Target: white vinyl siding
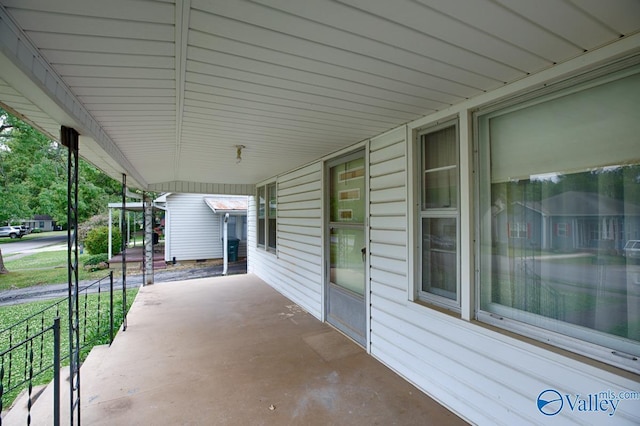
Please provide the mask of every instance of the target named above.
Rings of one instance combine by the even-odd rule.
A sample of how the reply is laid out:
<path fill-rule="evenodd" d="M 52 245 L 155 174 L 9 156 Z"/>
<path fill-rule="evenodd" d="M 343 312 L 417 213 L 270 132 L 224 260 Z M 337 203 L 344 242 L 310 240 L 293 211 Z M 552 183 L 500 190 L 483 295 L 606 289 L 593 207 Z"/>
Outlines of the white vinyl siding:
<path fill-rule="evenodd" d="M 256 233 L 256 199 L 252 196 L 249 204 L 249 266 L 249 272 L 255 273 L 280 292 L 297 303 L 310 313 L 318 318 L 322 318 L 322 239 L 321 235 L 322 225 L 322 164 L 318 162 L 282 176 L 277 179 L 278 190 L 277 199 L 278 212 L 277 231 L 277 257 L 272 253 L 256 249 L 255 243 Z"/>
<path fill-rule="evenodd" d="M 595 393 L 606 389 L 637 390 L 637 382 L 594 368 L 575 360 L 490 330 L 478 325 L 409 301 L 407 250 L 408 238 L 406 227 L 409 205 L 407 201 L 405 151 L 408 147 L 404 128 L 400 128 L 370 142 L 370 268 L 371 310 L 370 353 L 431 396 L 465 418 L 477 424 L 517 424 L 540 423 L 549 420 L 536 409 L 536 398 L 541 391 L 552 388 L 568 394 Z M 638 414 L 633 414 L 637 401 L 622 401 L 616 414 L 618 422 L 632 424 L 638 421 Z M 602 419 L 563 412 L 557 419 L 570 423 L 597 423 Z"/>
<path fill-rule="evenodd" d="M 254 265 L 259 265 L 263 261 L 257 248 L 257 199 L 256 195 L 248 196 L 247 209 L 247 273 L 257 273 L 254 269 Z"/>
<path fill-rule="evenodd" d="M 404 127 L 371 141 L 370 149 L 370 265 L 371 316 L 373 321 L 378 321 L 379 308 L 372 300 L 382 300 L 394 303 L 402 303 L 407 300 L 407 235 L 406 160 L 405 128 Z M 379 336 L 376 329 L 372 326 L 371 337 L 372 354 L 377 349 Z"/>
<path fill-rule="evenodd" d="M 541 391 L 552 388 L 566 394 L 585 394 L 609 390 L 637 390 L 637 382 L 553 353 L 543 349 L 432 310 L 422 312 L 404 308 L 402 304 L 373 296 L 372 303 L 378 308 L 372 323 L 377 339 L 372 345 L 372 354 L 440 402 L 476 424 L 541 424 L 548 420 L 536 409 L 536 398 Z M 599 424 L 611 418 L 606 414 L 564 412 L 553 419 L 564 424 Z M 639 401 L 621 401 L 615 416 L 616 424 L 636 424 L 640 418 L 636 408 Z"/>
<path fill-rule="evenodd" d="M 524 424 L 543 424 L 552 420 L 559 424 L 600 424 L 613 421 L 617 424 L 640 424 L 639 400 L 621 400 L 613 417 L 603 413 L 573 412 L 566 408 L 552 419 L 539 412 L 536 405 L 537 396 L 546 389 L 556 389 L 564 395 L 584 395 L 607 391 L 639 391 L 640 377 L 543 344 L 475 322 L 475 270 L 469 267 L 471 261 L 462 262 L 460 301 L 464 314 L 445 313 L 413 301 L 416 237 L 412 227 L 416 225 L 413 211 L 420 201 L 414 194 L 414 157 L 406 158 L 413 149 L 403 126 L 369 142 L 369 245 L 370 339 L 368 346 L 370 354 L 438 401 L 472 423 L 501 425 Z M 279 177 L 278 257 L 250 246 L 250 270 L 317 317 L 322 318 L 321 218 L 321 192 L 321 162 Z M 470 112 L 483 105 L 583 71 L 587 64 L 585 58 L 566 64 L 436 113 L 408 125 L 408 133 L 458 117 L 460 124 L 461 181 L 460 214 L 462 218 L 474 217 L 474 174 L 469 159 L 473 144 L 473 133 L 468 120 Z M 471 224 L 464 222 L 460 236 L 460 259 L 474 259 L 474 235 Z M 593 63 L 601 64 L 605 57 L 597 52 Z M 250 228 L 249 239 L 255 242 L 255 231 Z M 284 198 L 291 204 L 288 208 L 283 205 Z M 312 261 L 313 253 L 317 253 L 317 262 Z M 255 199 L 250 206 L 255 214 Z"/>
<path fill-rule="evenodd" d="M 531 404 L 535 407 L 535 395 L 529 400 L 525 392 L 545 385 L 535 379 L 537 375 L 532 371 L 528 374 L 501 368 L 500 364 L 510 364 L 505 360 L 499 361 L 478 353 L 483 351 L 484 341 L 472 332 L 466 330 L 467 338 L 459 339 L 466 324 L 449 316 L 426 309 L 418 310 L 409 306 L 407 248 L 408 235 L 406 230 L 408 206 L 406 185 L 407 171 L 405 129 L 401 128 L 370 142 L 370 216 L 371 354 L 459 413 L 474 409 L 473 421 L 482 424 L 498 424 L 491 411 L 508 412 L 500 404 L 494 392 L 485 389 L 492 388 L 519 404 Z M 525 418 L 517 413 L 508 413 L 507 417 L 501 414 L 499 418 L 507 424 L 523 424 Z M 506 381 L 511 377 L 518 377 L 518 389 L 500 389 L 501 385 L 493 382 L 500 378 Z M 490 344 L 485 351 L 493 352 Z M 498 369 L 498 376 L 492 373 Z M 476 365 L 478 359 L 484 360 Z"/>
<path fill-rule="evenodd" d="M 219 216 L 214 214 L 204 201 L 205 194 L 172 194 L 167 197 L 167 219 L 165 228 L 168 233 L 165 237 L 166 241 L 165 260 L 170 261 L 175 257 L 177 261 L 184 260 L 213 259 L 223 257 L 222 248 L 222 237 Z"/>

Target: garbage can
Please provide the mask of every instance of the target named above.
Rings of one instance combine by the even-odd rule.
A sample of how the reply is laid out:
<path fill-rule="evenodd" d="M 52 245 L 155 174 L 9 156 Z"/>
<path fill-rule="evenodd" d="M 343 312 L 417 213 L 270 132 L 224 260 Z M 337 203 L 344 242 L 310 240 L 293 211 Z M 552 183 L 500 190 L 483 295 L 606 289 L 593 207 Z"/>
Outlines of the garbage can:
<path fill-rule="evenodd" d="M 239 244 L 240 240 L 235 238 L 229 238 L 227 242 L 227 249 L 228 261 L 232 262 L 236 262 L 238 259 L 238 254 Z"/>

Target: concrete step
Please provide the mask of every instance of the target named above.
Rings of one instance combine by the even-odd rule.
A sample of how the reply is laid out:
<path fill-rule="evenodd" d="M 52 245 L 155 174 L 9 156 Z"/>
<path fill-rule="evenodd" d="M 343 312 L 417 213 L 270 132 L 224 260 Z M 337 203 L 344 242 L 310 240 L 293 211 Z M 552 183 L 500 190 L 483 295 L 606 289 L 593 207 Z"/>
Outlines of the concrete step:
<path fill-rule="evenodd" d="M 32 406 L 31 415 L 31 425 L 53 425 L 53 381 L 47 385 L 45 390 L 37 401 L 37 403 Z M 69 402 L 69 382 L 70 370 L 68 366 L 61 368 L 60 377 L 61 382 L 60 387 L 60 402 L 61 424 L 66 424 L 62 422 L 63 417 L 68 419 L 68 413 L 66 417 L 64 417 L 64 413 L 68 412 Z"/>
<path fill-rule="evenodd" d="M 166 262 L 164 261 L 154 261 L 153 264 L 153 269 L 156 270 L 162 269 L 166 269 Z"/>
<path fill-rule="evenodd" d="M 2 413 L 2 425 L 10 425 L 27 424 L 27 417 L 29 413 L 28 408 L 28 399 L 29 401 L 28 391 L 25 389 L 19 394 L 10 408 Z M 48 385 L 33 386 L 31 397 L 32 401 L 32 408 L 45 391 Z"/>
<path fill-rule="evenodd" d="M 53 425 L 53 381 L 47 385 L 43 385 L 38 387 L 37 399 L 32 396 L 31 421 L 31 425 Z M 25 390 L 16 401 L 11 410 L 6 413 L 2 420 L 2 425 L 18 425 L 27 424 L 27 418 L 28 412 L 27 407 L 28 401 L 28 397 Z M 69 424 L 70 398 L 69 366 L 62 368 L 60 374 L 61 381 L 60 398 L 60 416 L 61 424 Z M 103 361 L 108 355 L 109 345 L 100 345 L 93 348 L 84 362 L 81 367 L 81 385 L 82 383 L 82 370 L 86 371 L 90 369 L 99 369 Z M 36 395 L 35 387 L 32 395 Z"/>
<path fill-rule="evenodd" d="M 83 370 L 96 369 L 100 369 L 103 361 L 108 357 L 110 348 L 108 344 L 103 345 L 94 346 L 89 354 L 81 366 L 81 375 Z M 115 330 L 116 333 L 119 330 Z"/>

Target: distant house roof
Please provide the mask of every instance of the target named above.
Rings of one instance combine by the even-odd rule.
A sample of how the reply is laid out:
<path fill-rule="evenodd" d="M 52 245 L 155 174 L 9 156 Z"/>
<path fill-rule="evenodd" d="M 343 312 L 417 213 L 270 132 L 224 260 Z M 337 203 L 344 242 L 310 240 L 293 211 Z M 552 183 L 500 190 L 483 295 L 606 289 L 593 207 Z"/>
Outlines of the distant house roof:
<path fill-rule="evenodd" d="M 33 218 L 33 220 L 43 221 L 45 220 L 49 220 L 49 221 L 53 220 L 51 216 L 49 215 L 34 215 Z"/>
<path fill-rule="evenodd" d="M 636 204 L 631 203 L 601 195 L 596 193 L 572 191 L 568 191 L 545 199 L 539 202 L 534 202 L 516 203 L 547 216 L 636 216 L 640 215 L 640 206 Z"/>
<path fill-rule="evenodd" d="M 247 196 L 236 197 L 228 196 L 221 196 L 215 197 L 211 197 L 204 197 L 204 201 L 214 213 L 242 213 L 246 212 L 248 204 Z"/>

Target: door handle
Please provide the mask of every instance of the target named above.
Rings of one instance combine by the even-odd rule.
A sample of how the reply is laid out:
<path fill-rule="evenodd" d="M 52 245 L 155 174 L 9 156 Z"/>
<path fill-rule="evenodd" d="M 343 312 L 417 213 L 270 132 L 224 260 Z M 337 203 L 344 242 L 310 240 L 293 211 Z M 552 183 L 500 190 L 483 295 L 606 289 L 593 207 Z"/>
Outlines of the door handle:
<path fill-rule="evenodd" d="M 366 247 L 364 247 L 361 249 L 362 261 L 364 262 L 366 259 Z"/>

